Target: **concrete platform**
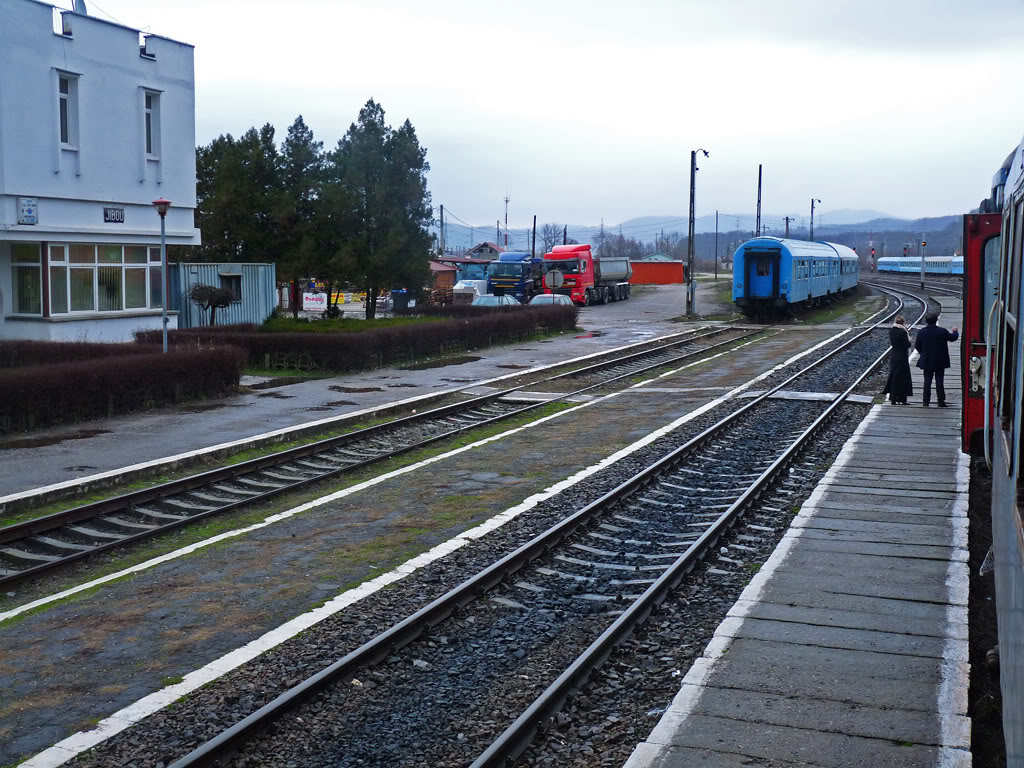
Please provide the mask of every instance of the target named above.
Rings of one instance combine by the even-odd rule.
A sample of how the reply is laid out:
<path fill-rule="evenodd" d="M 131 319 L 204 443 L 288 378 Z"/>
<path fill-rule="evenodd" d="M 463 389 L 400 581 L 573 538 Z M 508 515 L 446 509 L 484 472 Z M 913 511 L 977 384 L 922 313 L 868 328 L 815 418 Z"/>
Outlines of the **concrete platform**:
<path fill-rule="evenodd" d="M 969 677 L 967 608 L 968 590 L 967 542 L 968 458 L 959 452 L 958 350 L 951 344 L 950 409 L 921 408 L 922 372 L 914 367 L 915 397 L 908 406 L 876 405 L 844 447 L 837 460 L 799 512 L 776 551 L 750 583 L 684 679 L 682 687 L 646 741 L 638 745 L 625 768 L 731 768 L 735 766 L 971 766 L 971 728 L 966 706 Z"/>

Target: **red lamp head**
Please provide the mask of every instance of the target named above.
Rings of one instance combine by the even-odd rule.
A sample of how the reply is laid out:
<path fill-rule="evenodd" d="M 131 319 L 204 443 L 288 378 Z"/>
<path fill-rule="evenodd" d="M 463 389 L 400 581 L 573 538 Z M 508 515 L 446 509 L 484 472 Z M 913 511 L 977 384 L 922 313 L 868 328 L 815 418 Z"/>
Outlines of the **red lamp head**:
<path fill-rule="evenodd" d="M 164 218 L 172 202 L 163 198 L 158 199 L 153 201 L 152 203 L 156 209 L 157 213 Z"/>

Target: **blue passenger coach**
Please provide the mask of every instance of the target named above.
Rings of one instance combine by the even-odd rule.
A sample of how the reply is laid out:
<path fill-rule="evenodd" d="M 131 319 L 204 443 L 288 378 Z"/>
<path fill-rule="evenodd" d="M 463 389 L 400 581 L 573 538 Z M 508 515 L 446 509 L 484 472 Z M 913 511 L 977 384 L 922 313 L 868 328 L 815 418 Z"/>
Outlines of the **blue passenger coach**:
<path fill-rule="evenodd" d="M 850 292 L 858 286 L 859 268 L 857 255 L 851 248 L 835 243 L 786 239 L 771 237 L 760 237 L 745 242 L 735 253 L 733 259 L 733 301 L 745 311 L 752 312 L 817 305 Z"/>

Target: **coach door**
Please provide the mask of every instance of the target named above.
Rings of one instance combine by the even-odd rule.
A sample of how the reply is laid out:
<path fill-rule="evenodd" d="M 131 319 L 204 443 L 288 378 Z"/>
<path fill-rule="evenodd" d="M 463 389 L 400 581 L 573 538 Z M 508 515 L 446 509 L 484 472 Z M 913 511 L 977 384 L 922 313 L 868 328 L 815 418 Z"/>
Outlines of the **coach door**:
<path fill-rule="evenodd" d="M 763 298 L 779 296 L 780 271 L 781 252 L 777 249 L 747 251 L 745 256 L 747 265 L 746 283 L 748 287 L 748 296 Z"/>

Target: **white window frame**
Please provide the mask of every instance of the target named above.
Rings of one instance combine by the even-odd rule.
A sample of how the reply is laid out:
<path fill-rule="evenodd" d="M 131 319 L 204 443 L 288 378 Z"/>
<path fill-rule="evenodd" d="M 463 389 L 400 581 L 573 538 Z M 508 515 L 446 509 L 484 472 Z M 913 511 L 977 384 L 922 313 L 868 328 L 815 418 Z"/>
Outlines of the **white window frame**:
<path fill-rule="evenodd" d="M 65 253 L 65 261 L 47 266 L 66 266 L 65 277 L 67 301 L 67 312 L 54 313 L 51 308 L 51 315 L 84 317 L 122 313 L 147 312 L 161 307 L 152 305 L 152 284 L 151 277 L 154 271 L 160 271 L 160 263 L 152 261 L 153 246 L 139 244 L 93 243 L 50 243 L 50 247 L 63 248 Z M 101 267 L 121 267 L 121 305 L 119 309 L 99 309 L 99 274 L 97 270 Z M 75 269 L 92 271 L 92 290 L 93 296 L 92 309 L 71 309 L 71 272 Z M 127 271 L 133 269 L 144 270 L 146 274 L 145 289 L 145 306 L 128 308 L 126 304 L 127 300 Z M 93 261 L 89 263 L 74 263 L 70 261 L 71 246 L 85 246 L 93 249 Z M 106 263 L 98 262 L 98 251 L 99 247 L 121 247 L 121 263 Z M 147 258 L 145 262 L 125 262 L 127 247 L 140 247 L 146 250 Z M 159 252 L 159 247 L 154 249 Z"/>
<path fill-rule="evenodd" d="M 57 135 L 60 148 L 65 150 L 78 151 L 80 145 L 79 122 L 79 76 L 61 70 L 57 70 L 57 96 L 58 100 L 57 121 Z M 63 128 L 62 112 L 66 110 L 67 115 L 66 124 L 67 132 L 66 141 Z M 66 94 L 61 90 L 61 86 L 65 81 L 69 90 Z"/>
<path fill-rule="evenodd" d="M 19 243 L 12 243 L 10 262 L 11 293 L 12 307 L 11 316 L 24 317 L 41 317 L 46 303 L 46 298 L 42 293 L 43 280 L 42 269 L 43 257 L 41 243 Z M 40 284 L 40 312 L 19 312 L 15 310 L 14 295 L 18 288 L 15 271 L 21 269 L 34 268 L 38 271 Z M 38 253 L 38 261 L 32 262 L 14 261 L 13 247 L 23 245 L 35 245 Z"/>
<path fill-rule="evenodd" d="M 143 145 L 143 151 L 147 160 L 159 161 L 161 156 L 161 91 L 143 88 L 143 123 L 142 127 L 143 131 L 142 141 Z"/>

